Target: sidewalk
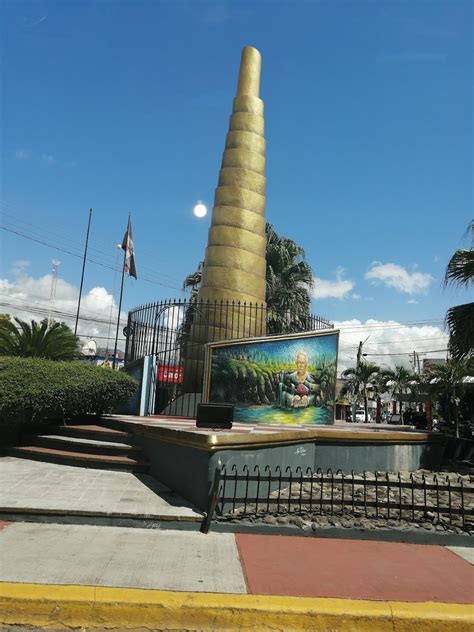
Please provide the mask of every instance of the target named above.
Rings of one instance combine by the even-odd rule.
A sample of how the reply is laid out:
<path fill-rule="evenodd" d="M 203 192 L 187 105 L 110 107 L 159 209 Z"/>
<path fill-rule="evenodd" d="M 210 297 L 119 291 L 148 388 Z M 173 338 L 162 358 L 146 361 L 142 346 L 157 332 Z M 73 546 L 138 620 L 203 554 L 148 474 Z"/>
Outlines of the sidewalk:
<path fill-rule="evenodd" d="M 16 518 L 0 521 L 0 629 L 15 625 L 54 629 L 175 630 L 310 630 L 316 632 L 411 632 L 466 631 L 474 629 L 473 603 L 474 589 L 474 549 L 363 540 L 213 532 L 203 535 L 198 530 L 202 515 L 167 488 L 146 476 L 50 464 L 7 457 L 0 459 L 0 511 Z M 129 519 L 134 528 L 121 524 Z M 178 529 L 177 525 L 187 525 L 187 530 Z"/>
<path fill-rule="evenodd" d="M 346 631 L 471 630 L 474 623 L 472 603 L 474 584 L 473 549 L 447 548 L 439 546 L 281 536 L 211 533 L 204 535 L 196 532 L 82 525 L 3 523 L 0 533 L 0 624 L 63 628 L 164 629 L 207 630 L 316 630 Z"/>

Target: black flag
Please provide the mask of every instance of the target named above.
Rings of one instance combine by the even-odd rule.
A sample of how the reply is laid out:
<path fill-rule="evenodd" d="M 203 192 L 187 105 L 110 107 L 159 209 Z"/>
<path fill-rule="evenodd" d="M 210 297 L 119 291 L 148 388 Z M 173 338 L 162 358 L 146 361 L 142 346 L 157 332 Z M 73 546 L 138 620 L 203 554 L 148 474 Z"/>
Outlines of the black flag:
<path fill-rule="evenodd" d="M 127 229 L 122 242 L 121 247 L 126 253 L 124 267 L 125 271 L 128 275 L 137 279 L 137 275 L 135 261 L 134 249 L 134 245 L 132 237 L 132 233 L 131 220 L 129 216 Z"/>

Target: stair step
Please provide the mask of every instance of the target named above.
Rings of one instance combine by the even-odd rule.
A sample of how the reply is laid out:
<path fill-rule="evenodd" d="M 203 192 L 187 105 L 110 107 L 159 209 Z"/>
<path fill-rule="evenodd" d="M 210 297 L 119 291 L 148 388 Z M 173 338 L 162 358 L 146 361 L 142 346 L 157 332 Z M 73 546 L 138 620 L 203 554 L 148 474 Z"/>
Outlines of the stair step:
<path fill-rule="evenodd" d="M 118 419 L 111 418 L 105 417 L 106 418 L 101 418 L 99 422 L 98 422 L 104 431 L 112 431 L 129 433 L 131 425 L 129 422 Z"/>
<path fill-rule="evenodd" d="M 120 442 L 129 442 L 134 436 L 130 433 L 121 431 L 96 425 L 66 425 L 57 428 L 55 432 L 63 436 L 90 439 L 99 441 Z"/>
<path fill-rule="evenodd" d="M 70 437 L 60 435 L 51 434 L 47 435 L 30 436 L 25 438 L 24 442 L 30 445 L 39 446 L 68 451 L 73 451 L 98 454 L 104 454 L 132 456 L 141 451 L 140 447 L 135 446 L 123 443 L 111 442 L 90 439 L 86 438 Z"/>
<path fill-rule="evenodd" d="M 53 462 L 95 468 L 120 469 L 124 469 L 143 472 L 148 470 L 148 463 L 144 461 L 138 460 L 125 456 L 102 455 L 49 448 L 45 448 L 40 446 L 29 445 L 8 449 L 8 455 L 13 456 L 34 459 L 49 462 Z"/>

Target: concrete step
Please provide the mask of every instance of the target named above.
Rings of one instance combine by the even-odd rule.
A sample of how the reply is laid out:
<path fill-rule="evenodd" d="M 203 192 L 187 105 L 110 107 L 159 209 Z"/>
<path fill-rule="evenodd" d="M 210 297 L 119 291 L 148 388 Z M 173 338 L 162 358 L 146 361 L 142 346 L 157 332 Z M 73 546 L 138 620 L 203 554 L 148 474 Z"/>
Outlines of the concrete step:
<path fill-rule="evenodd" d="M 97 423 L 100 424 L 104 432 L 121 432 L 130 433 L 130 428 L 134 426 L 128 422 L 123 420 L 106 417 L 102 417 Z"/>
<path fill-rule="evenodd" d="M 133 436 L 131 433 L 102 426 L 103 425 L 90 424 L 86 425 L 78 424 L 69 424 L 58 427 L 55 431 L 55 434 L 62 435 L 68 437 L 72 437 L 101 441 L 127 443 L 131 442 Z"/>
<path fill-rule="evenodd" d="M 141 448 L 130 444 L 96 440 L 85 438 L 71 437 L 52 434 L 47 435 L 31 436 L 25 437 L 23 443 L 31 445 L 68 451 L 79 452 L 102 455 L 129 456 L 133 458 L 141 451 Z"/>
<path fill-rule="evenodd" d="M 136 472 L 148 472 L 149 465 L 146 461 L 125 456 L 120 456 L 81 452 L 77 451 L 48 448 L 35 445 L 25 445 L 20 447 L 11 448 L 6 452 L 11 456 L 61 464 L 100 469 L 111 469 Z"/>

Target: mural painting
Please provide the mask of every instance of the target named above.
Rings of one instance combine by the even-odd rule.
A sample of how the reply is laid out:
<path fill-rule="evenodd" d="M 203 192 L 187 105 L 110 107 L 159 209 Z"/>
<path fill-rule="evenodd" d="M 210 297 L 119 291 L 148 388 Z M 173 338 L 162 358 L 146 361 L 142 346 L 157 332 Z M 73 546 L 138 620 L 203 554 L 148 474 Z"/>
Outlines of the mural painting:
<path fill-rule="evenodd" d="M 213 343 L 208 344 L 204 397 L 207 402 L 235 404 L 235 421 L 256 423 L 295 424 L 334 424 L 334 406 L 339 332 L 333 330 L 329 333 L 310 333 Z"/>

